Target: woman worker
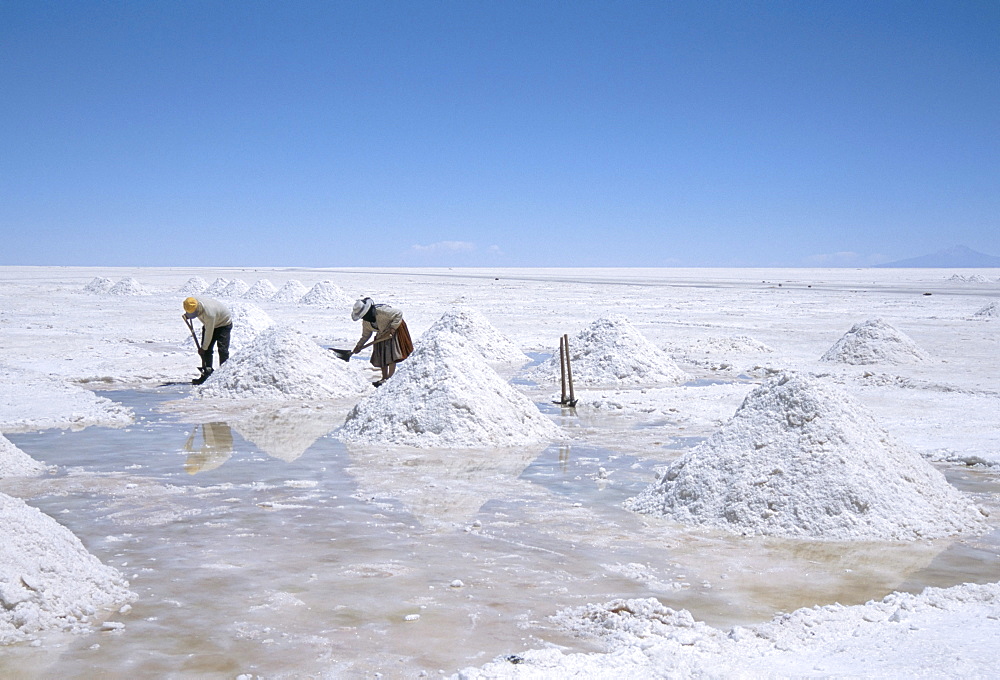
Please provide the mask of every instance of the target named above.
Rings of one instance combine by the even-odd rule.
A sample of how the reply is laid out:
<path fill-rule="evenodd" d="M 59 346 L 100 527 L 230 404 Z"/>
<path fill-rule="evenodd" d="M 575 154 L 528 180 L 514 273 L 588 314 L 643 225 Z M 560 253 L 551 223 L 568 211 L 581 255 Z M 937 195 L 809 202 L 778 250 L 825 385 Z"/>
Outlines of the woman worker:
<path fill-rule="evenodd" d="M 386 304 L 375 304 L 371 298 L 365 297 L 356 301 L 353 306 L 351 316 L 354 321 L 362 320 L 362 336 L 353 350 L 354 355 L 362 350 L 373 333 L 375 335 L 370 364 L 381 369 L 382 379 L 372 384 L 378 387 L 394 374 L 395 364 L 406 359 L 412 351 L 413 345 L 401 311 Z"/>

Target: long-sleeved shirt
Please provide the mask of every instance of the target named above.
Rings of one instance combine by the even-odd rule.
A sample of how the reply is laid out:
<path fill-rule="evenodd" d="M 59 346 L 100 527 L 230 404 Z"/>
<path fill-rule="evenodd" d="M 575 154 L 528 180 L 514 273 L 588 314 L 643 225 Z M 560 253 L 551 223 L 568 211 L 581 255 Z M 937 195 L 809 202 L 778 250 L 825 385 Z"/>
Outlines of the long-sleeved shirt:
<path fill-rule="evenodd" d="M 215 329 L 230 325 L 232 322 L 230 309 L 223 303 L 211 298 L 198 298 L 197 317 L 204 326 L 204 330 L 201 345 L 201 350 L 207 350 L 211 345 Z"/>
<path fill-rule="evenodd" d="M 377 341 L 385 340 L 397 329 L 404 319 L 401 311 L 386 304 L 375 304 L 375 311 L 376 322 L 372 324 L 366 320 L 362 320 L 362 336 L 354 348 L 357 353 L 364 346 L 371 335 L 375 332 Z"/>

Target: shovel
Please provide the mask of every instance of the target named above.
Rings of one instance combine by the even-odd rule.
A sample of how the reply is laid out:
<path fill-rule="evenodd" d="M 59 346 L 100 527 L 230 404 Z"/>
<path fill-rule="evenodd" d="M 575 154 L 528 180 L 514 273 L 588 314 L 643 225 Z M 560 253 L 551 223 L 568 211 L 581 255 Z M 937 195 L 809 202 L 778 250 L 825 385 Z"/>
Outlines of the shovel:
<path fill-rule="evenodd" d="M 196 348 L 199 354 L 199 358 L 201 358 L 201 352 L 200 343 L 197 337 L 191 321 L 186 315 L 181 315 L 190 332 Z M 198 369 L 202 374 L 199 378 L 192 382 L 192 384 L 202 384 L 206 378 L 207 380 L 206 370 L 203 366 Z M 211 373 L 211 369 L 209 369 L 208 373 Z"/>
<path fill-rule="evenodd" d="M 341 359 L 346 362 L 348 362 L 353 354 L 353 350 L 329 348 L 331 352 L 332 351 Z M 366 348 L 374 344 L 374 340 L 364 345 L 361 349 Z"/>

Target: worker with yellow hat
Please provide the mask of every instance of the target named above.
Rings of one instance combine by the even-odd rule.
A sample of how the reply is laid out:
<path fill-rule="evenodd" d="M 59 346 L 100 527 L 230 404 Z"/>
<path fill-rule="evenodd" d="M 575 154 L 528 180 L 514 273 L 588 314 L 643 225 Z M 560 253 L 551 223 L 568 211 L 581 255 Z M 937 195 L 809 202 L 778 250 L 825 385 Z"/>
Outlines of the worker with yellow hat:
<path fill-rule="evenodd" d="M 204 383 L 213 372 L 213 350 L 217 345 L 220 366 L 228 359 L 232 324 L 231 312 L 225 304 L 215 299 L 204 297 L 199 298 L 189 297 L 183 300 L 184 320 L 192 334 L 202 361 L 201 375 L 191 382 L 197 385 Z M 203 324 L 200 342 L 195 335 L 192 323 L 193 318 L 200 320 Z"/>

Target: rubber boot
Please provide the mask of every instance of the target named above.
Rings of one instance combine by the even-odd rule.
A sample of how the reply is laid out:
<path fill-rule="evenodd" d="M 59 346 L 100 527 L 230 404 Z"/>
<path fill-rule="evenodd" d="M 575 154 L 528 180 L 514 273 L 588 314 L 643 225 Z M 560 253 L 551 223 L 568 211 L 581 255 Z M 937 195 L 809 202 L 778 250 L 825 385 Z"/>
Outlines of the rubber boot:
<path fill-rule="evenodd" d="M 213 372 L 213 369 L 210 367 L 204 367 L 200 369 L 202 372 L 201 376 L 191 381 L 193 385 L 200 385 L 204 383 L 210 376 Z"/>

